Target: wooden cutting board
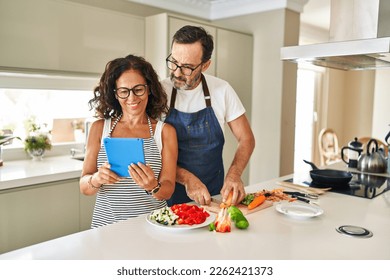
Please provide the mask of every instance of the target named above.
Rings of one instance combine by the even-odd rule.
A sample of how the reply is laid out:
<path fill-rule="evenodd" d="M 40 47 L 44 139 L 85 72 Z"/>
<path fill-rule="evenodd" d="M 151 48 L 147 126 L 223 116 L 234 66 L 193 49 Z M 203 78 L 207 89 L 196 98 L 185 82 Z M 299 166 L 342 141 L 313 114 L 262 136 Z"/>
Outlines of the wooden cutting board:
<path fill-rule="evenodd" d="M 239 204 L 237 207 L 241 210 L 244 215 L 247 215 L 252 213 L 257 212 L 264 209 L 269 207 L 273 205 L 273 202 L 267 200 L 259 206 L 251 210 L 248 210 L 247 206 L 242 204 Z M 211 212 L 215 213 L 219 213 L 220 209 L 220 205 L 221 201 L 220 201 L 213 199 L 210 204 L 210 205 L 205 206 L 207 205 L 202 206 L 205 210 Z"/>

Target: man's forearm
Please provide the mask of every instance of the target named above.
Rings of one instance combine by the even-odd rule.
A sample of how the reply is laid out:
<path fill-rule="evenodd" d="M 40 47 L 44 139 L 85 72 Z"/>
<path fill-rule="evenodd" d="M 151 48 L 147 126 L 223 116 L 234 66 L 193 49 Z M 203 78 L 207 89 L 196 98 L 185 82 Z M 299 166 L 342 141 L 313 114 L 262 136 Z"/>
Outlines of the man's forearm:
<path fill-rule="evenodd" d="M 194 176 L 192 173 L 185 169 L 178 166 L 177 165 L 176 172 L 176 182 L 182 184 L 184 186 L 186 186 L 187 185 L 190 178 Z"/>
<path fill-rule="evenodd" d="M 238 147 L 231 165 L 226 175 L 226 177 L 231 176 L 237 177 L 241 177 L 242 174 L 247 165 L 252 154 L 255 146 L 255 143 L 254 139 L 248 139 L 248 141 L 246 141 L 239 143 Z"/>

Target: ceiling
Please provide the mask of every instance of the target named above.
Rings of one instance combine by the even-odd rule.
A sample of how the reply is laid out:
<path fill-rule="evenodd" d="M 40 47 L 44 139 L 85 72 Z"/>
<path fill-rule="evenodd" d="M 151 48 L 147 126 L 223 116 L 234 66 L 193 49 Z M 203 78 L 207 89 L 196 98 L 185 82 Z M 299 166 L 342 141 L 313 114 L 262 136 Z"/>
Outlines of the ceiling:
<path fill-rule="evenodd" d="M 330 0 L 128 0 L 126 1 L 134 2 L 180 13 L 198 17 L 208 20 L 215 20 L 249 14 L 259 12 L 263 12 L 283 8 L 287 8 L 301 13 L 301 22 L 322 29 L 329 29 L 330 13 Z"/>

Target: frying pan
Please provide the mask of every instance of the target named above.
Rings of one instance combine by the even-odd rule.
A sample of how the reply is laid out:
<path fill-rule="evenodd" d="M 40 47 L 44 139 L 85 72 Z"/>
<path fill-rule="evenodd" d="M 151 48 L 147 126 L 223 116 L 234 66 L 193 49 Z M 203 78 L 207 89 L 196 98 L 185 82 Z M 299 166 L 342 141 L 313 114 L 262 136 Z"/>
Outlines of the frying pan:
<path fill-rule="evenodd" d="M 315 184 L 330 186 L 348 186 L 348 184 L 351 180 L 353 176 L 350 172 L 330 169 L 319 169 L 314 163 L 304 160 L 304 162 L 312 166 L 313 170 L 310 171 L 310 175 L 312 179 Z"/>

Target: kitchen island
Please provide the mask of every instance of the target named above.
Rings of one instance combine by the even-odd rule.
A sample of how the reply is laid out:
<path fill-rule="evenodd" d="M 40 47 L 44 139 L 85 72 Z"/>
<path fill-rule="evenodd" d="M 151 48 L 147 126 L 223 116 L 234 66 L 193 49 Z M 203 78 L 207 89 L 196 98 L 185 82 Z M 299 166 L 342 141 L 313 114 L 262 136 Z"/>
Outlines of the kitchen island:
<path fill-rule="evenodd" d="M 245 230 L 239 230 L 233 226 L 231 233 L 222 233 L 210 232 L 207 227 L 188 230 L 178 230 L 161 228 L 148 222 L 145 215 L 99 228 L 84 231 L 13 251 L 0 255 L 0 259 L 7 260 L 15 259 L 66 260 L 150 260 L 180 259 L 185 260 L 237 260 L 263 259 L 273 260 L 390 260 L 390 190 L 374 198 L 370 199 L 329 192 L 321 195 L 317 204 L 323 209 L 324 213 L 316 217 L 306 218 L 298 218 L 280 213 L 275 209 L 277 204 L 246 216 L 251 226 Z M 360 238 L 347 236 L 339 233 L 335 229 L 343 225 L 361 226 L 373 232 L 373 236 L 369 238 Z M 280 187 L 277 183 L 288 179 L 293 176 L 287 176 L 245 187 L 247 192 L 254 192 L 265 189 L 271 190 Z"/>

